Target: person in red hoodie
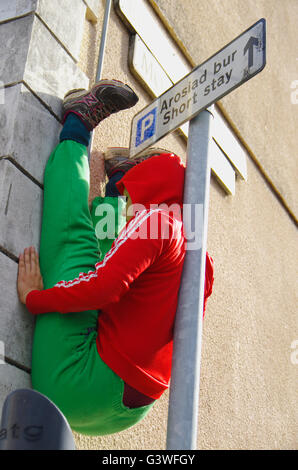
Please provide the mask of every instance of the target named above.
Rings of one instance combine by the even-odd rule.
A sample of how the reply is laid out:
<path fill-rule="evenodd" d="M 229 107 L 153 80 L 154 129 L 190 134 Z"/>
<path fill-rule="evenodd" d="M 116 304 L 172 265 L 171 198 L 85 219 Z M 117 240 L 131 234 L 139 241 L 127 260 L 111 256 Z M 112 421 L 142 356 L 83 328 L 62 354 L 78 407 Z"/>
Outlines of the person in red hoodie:
<path fill-rule="evenodd" d="M 105 198 L 95 198 L 91 212 L 88 205 L 89 187 L 89 169 L 87 149 L 91 132 L 100 122 L 111 114 L 135 105 L 138 99 L 130 87 L 114 80 L 102 80 L 89 91 L 75 90 L 68 93 L 63 101 L 62 130 L 59 144 L 50 156 L 45 169 L 43 215 L 39 257 L 34 247 L 27 248 L 19 258 L 18 291 L 20 300 L 36 318 L 32 355 L 32 387 L 53 401 L 65 415 L 74 431 L 89 435 L 111 434 L 129 428 L 141 420 L 169 386 L 173 343 L 173 329 L 186 246 L 182 218 L 185 167 L 177 155 L 163 150 L 152 149 L 131 160 L 120 149 L 105 162 L 109 179 Z M 206 265 L 205 302 L 211 293 L 213 281 L 213 261 L 207 253 Z M 124 197 L 128 199 L 126 224 L 119 224 Z M 98 234 L 104 221 L 112 226 Z"/>

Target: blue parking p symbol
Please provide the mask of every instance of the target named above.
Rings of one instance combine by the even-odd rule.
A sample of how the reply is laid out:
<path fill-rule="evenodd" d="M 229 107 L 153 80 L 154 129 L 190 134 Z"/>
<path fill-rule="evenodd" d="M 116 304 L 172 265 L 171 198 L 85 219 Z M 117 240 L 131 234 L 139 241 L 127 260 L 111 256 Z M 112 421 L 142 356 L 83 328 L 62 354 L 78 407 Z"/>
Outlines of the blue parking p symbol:
<path fill-rule="evenodd" d="M 136 137 L 136 143 L 135 145 L 136 147 L 154 135 L 156 126 L 156 114 L 157 108 L 155 108 L 152 110 L 140 119 L 137 124 Z"/>

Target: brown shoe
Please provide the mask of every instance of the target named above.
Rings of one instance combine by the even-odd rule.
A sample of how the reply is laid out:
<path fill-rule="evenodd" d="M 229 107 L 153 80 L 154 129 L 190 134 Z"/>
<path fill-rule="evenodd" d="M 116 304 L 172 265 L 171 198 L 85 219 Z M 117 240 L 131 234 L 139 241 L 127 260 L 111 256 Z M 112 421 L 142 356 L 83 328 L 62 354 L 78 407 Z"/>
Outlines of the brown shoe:
<path fill-rule="evenodd" d="M 157 148 L 149 148 L 145 150 L 139 154 L 135 157 L 129 159 L 129 148 L 117 147 L 111 147 L 104 153 L 105 163 L 105 169 L 109 179 L 116 171 L 120 170 L 126 173 L 130 169 L 136 165 L 153 156 L 162 154 L 164 153 L 171 154 L 173 153 L 168 150 Z"/>
<path fill-rule="evenodd" d="M 90 132 L 104 119 L 110 115 L 117 112 L 134 106 L 138 101 L 138 97 L 128 85 L 116 80 L 101 80 L 88 91 L 83 89 L 72 90 L 65 95 L 62 110 L 62 123 L 64 123 L 69 113 L 73 113 L 77 114 L 87 127 Z"/>

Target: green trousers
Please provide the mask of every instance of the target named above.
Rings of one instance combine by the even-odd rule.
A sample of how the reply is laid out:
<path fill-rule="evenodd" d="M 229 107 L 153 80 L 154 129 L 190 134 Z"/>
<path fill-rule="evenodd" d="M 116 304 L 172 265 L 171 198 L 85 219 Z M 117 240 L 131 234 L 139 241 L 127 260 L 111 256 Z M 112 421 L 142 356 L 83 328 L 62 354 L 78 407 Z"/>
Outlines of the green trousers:
<path fill-rule="evenodd" d="M 32 387 L 45 395 L 56 404 L 65 416 L 73 430 L 86 435 L 100 435 L 111 434 L 129 428 L 144 418 L 153 405 L 131 409 L 123 405 L 124 382 L 103 362 L 98 353 L 96 345 L 98 310 L 90 310 L 85 312 L 62 314 L 54 312 L 37 316 L 34 336 L 32 356 Z M 113 205 L 116 215 L 119 211 L 119 201 L 125 202 L 120 198 L 95 198 L 90 212 L 88 204 L 89 190 L 89 167 L 86 147 L 71 140 L 66 140 L 59 144 L 51 155 L 46 166 L 44 178 L 44 191 L 43 216 L 40 251 L 40 263 L 45 289 L 53 287 L 58 281 L 75 279 L 82 272 L 87 272 L 95 269 L 95 265 L 111 247 L 113 240 L 118 234 L 123 221 L 116 223 L 114 234 L 109 234 L 110 239 L 102 239 L 98 231 L 105 216 L 100 209 L 102 204 L 108 203 Z"/>

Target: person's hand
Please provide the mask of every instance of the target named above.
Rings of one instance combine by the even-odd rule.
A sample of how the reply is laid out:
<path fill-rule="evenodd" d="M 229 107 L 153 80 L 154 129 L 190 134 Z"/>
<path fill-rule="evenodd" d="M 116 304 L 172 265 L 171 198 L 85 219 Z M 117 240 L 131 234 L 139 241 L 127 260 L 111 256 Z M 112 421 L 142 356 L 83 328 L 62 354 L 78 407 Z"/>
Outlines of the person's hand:
<path fill-rule="evenodd" d="M 43 280 L 40 272 L 39 259 L 38 255 L 34 247 L 30 247 L 25 249 L 23 254 L 20 255 L 19 259 L 18 280 L 17 284 L 18 294 L 20 301 L 24 304 L 26 304 L 26 298 L 29 292 L 33 290 L 43 290 Z"/>

